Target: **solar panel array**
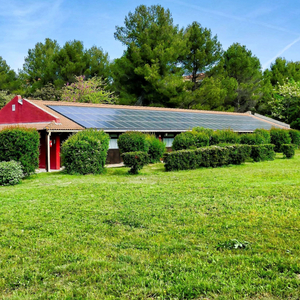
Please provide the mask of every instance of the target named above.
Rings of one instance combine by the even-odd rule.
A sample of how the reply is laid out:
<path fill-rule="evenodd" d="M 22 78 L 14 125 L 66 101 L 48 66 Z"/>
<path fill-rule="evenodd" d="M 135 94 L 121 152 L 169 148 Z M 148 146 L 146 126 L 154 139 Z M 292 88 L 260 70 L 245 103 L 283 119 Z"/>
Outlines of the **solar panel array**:
<path fill-rule="evenodd" d="M 191 112 L 148 110 L 132 109 L 110 108 L 69 106 L 51 105 L 48 107 L 73 121 L 86 128 L 94 128 L 112 131 L 125 131 L 129 130 L 148 131 L 182 131 L 190 129 L 197 126 L 214 129 L 214 130 L 231 128 L 236 131 L 252 131 L 258 128 L 270 129 L 272 124 L 247 115 L 201 113 Z"/>

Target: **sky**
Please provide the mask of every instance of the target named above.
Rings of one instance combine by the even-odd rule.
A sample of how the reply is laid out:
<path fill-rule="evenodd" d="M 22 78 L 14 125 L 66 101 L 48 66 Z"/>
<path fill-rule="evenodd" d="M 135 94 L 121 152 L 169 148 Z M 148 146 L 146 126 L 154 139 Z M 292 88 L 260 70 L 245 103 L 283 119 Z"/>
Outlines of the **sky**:
<path fill-rule="evenodd" d="M 211 29 L 213 35 L 217 36 L 224 50 L 234 43 L 239 43 L 244 46 L 259 58 L 263 69 L 269 68 L 271 63 L 278 57 L 283 57 L 290 61 L 300 61 L 300 0 L 205 0 L 163 0 L 157 1 L 147 0 L 143 1 L 129 0 L 28 0 L 0 0 L 0 55 L 15 72 L 22 68 L 24 61 L 29 49 L 33 49 L 38 42 L 44 42 L 46 38 L 56 40 L 62 47 L 66 41 L 79 40 L 84 43 L 85 49 L 94 46 L 100 47 L 108 53 L 111 60 L 121 57 L 125 48 L 120 42 L 114 39 L 115 26 L 124 26 L 125 16 L 134 11 L 136 7 L 142 4 L 149 6 L 158 4 L 170 10 L 175 26 L 186 27 L 194 21 L 199 22 L 204 27 Z"/>

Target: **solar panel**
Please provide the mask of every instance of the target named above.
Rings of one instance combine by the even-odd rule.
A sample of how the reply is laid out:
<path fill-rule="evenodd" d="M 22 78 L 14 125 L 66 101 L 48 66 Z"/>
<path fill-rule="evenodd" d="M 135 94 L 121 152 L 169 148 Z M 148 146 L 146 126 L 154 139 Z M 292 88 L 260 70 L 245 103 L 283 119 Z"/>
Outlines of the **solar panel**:
<path fill-rule="evenodd" d="M 129 130 L 149 131 L 166 130 L 181 131 L 188 130 L 196 126 L 214 129 L 225 129 L 229 128 L 236 131 L 252 131 L 258 128 L 272 129 L 272 124 L 246 114 L 244 115 L 204 113 L 193 112 L 148 110 L 113 108 L 89 107 L 82 107 L 74 106 L 70 105 L 49 105 L 50 108 L 73 121 L 86 128 L 96 128 L 106 130 L 124 131 Z"/>

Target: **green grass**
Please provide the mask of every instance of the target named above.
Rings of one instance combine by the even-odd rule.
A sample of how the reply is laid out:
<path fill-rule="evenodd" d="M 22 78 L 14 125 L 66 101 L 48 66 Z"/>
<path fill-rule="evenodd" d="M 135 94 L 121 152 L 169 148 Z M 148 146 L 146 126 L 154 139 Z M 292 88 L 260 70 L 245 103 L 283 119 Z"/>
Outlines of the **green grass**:
<path fill-rule="evenodd" d="M 38 174 L 13 187 L 0 187 L 0 291 L 1 299 L 299 299 L 300 289 L 300 151 L 293 160 L 281 159 L 281 155 L 273 162 L 247 163 L 243 165 L 165 173 L 163 164 L 151 165 L 143 169 L 139 175 L 127 175 L 128 168 L 108 169 L 105 175 L 70 176 L 62 173 Z M 226 249 L 232 239 L 251 243 L 247 249 Z M 220 244 L 226 247 L 219 249 Z"/>

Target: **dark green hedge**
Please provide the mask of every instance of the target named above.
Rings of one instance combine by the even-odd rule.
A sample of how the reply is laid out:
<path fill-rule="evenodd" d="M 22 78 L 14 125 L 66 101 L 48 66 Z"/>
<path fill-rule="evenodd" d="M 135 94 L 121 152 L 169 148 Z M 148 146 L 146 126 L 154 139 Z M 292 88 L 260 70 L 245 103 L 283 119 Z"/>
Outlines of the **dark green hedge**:
<path fill-rule="evenodd" d="M 36 129 L 20 127 L 8 127 L 0 131 L 0 161 L 8 161 L 12 160 L 17 161 L 21 163 L 23 172 L 25 176 L 27 176 L 35 172 L 39 165 L 39 134 Z"/>
<path fill-rule="evenodd" d="M 70 174 L 101 174 L 104 170 L 109 144 L 109 135 L 102 131 L 98 131 L 93 129 L 87 129 L 73 135 L 67 140 L 62 144 L 61 153 L 62 163 L 65 167 L 66 172 Z"/>
<path fill-rule="evenodd" d="M 289 130 L 289 134 L 291 138 L 291 143 L 297 146 L 298 149 L 300 145 L 300 131 L 296 130 Z"/>
<path fill-rule="evenodd" d="M 0 162 L 0 185 L 14 185 L 20 182 L 20 181 L 24 176 L 22 169 L 21 163 L 20 162 L 12 161 L 2 161 L 4 162 Z"/>
<path fill-rule="evenodd" d="M 228 146 L 221 147 L 217 146 L 213 146 L 201 148 L 194 150 L 181 150 L 168 153 L 165 153 L 164 158 L 165 167 L 166 171 L 178 170 L 195 169 L 201 167 L 216 167 L 224 165 L 233 164 L 240 164 L 244 162 L 250 156 L 250 152 L 251 148 L 249 145 L 232 145 Z"/>
<path fill-rule="evenodd" d="M 254 134 L 259 135 L 263 138 L 263 143 L 260 144 L 270 144 L 271 142 L 271 140 L 270 131 L 265 129 L 256 129 L 254 132 Z"/>
<path fill-rule="evenodd" d="M 125 166 L 131 168 L 129 171 L 130 174 L 138 174 L 138 171 L 142 169 L 143 167 L 149 163 L 149 155 L 145 152 L 141 151 L 138 151 L 134 152 L 130 152 L 124 153 L 121 155 L 123 159 L 124 163 Z"/>
<path fill-rule="evenodd" d="M 146 140 L 146 135 L 140 132 L 134 131 L 130 131 L 120 135 L 117 142 L 119 147 L 120 153 L 132 152 L 139 151 L 148 152 L 149 148 L 149 144 Z"/>
<path fill-rule="evenodd" d="M 193 148 L 197 148 L 204 147 L 209 145 L 209 136 L 204 132 L 198 132 L 194 130 L 190 131 L 189 131 L 178 134 L 174 139 L 173 143 L 172 144 L 172 150 L 177 151 L 177 150 L 181 150 Z"/>
<path fill-rule="evenodd" d="M 294 157 L 295 153 L 295 146 L 297 145 L 291 144 L 283 144 L 282 146 L 281 144 L 281 149 L 283 153 L 283 154 L 286 158 L 290 158 Z"/>
<path fill-rule="evenodd" d="M 263 145 L 252 145 L 251 148 L 251 158 L 256 162 L 262 161 L 273 160 L 275 159 L 275 153 L 274 148 L 276 147 L 272 144 L 267 144 Z"/>
<path fill-rule="evenodd" d="M 254 145 L 264 144 L 264 139 L 261 135 L 253 133 L 249 133 L 251 134 L 242 134 L 240 140 L 240 142 L 241 144 Z"/>
<path fill-rule="evenodd" d="M 163 156 L 164 152 L 166 151 L 166 147 L 165 144 L 153 135 L 147 135 L 146 138 L 147 143 L 148 141 L 149 148 L 148 152 L 149 158 L 149 162 L 152 163 L 160 162 L 160 160 Z"/>
<path fill-rule="evenodd" d="M 272 128 L 270 131 L 271 140 L 271 144 L 274 144 L 275 146 L 274 151 L 277 152 L 282 152 L 281 145 L 286 144 L 290 144 L 291 142 L 291 138 L 288 130 L 282 129 Z"/>

